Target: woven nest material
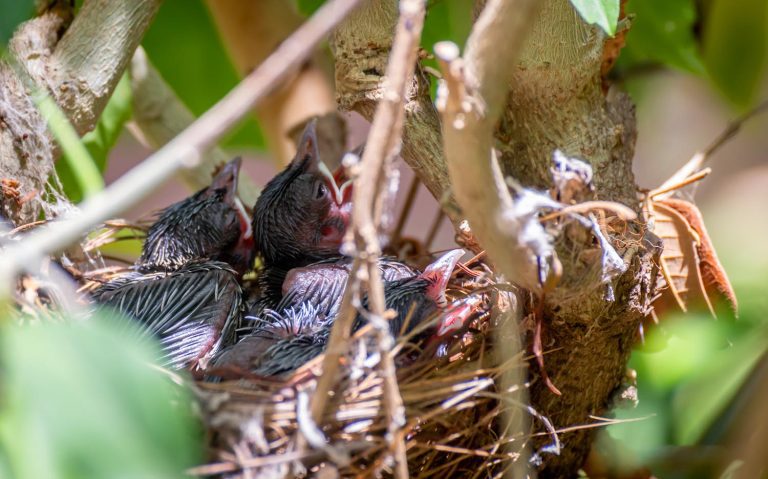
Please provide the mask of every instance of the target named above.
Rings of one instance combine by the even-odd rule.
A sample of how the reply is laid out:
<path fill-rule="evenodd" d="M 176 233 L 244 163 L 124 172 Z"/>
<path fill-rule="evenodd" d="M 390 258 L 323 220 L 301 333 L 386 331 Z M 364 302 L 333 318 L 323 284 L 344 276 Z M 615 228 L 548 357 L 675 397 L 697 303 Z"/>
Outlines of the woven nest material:
<path fill-rule="evenodd" d="M 198 383 L 197 388 L 211 436 L 210 443 L 215 463 L 192 470 L 197 474 L 223 474 L 228 477 L 266 477 L 287 474 L 297 459 L 315 473 L 330 460 L 343 476 L 374 477 L 391 466 L 386 437 L 388 423 L 384 415 L 382 380 L 379 369 L 364 363 L 371 358 L 358 349 L 359 356 L 351 359 L 326 410 L 321 431 L 309 418 L 309 399 L 314 389 L 317 370 L 322 358 L 317 358 L 286 381 L 244 380 L 221 383 Z M 496 382 L 503 371 L 520 365 L 520 358 L 494 369 L 490 360 L 491 346 L 484 332 L 474 336 L 470 343 L 451 349 L 452 357 L 439 359 L 424 357 L 398 369 L 398 381 L 408 420 L 402 430 L 406 443 L 409 467 L 413 478 L 445 474 L 449 477 L 492 476 L 518 457 L 520 444 L 499 432 L 501 407 L 498 400 Z M 305 437 L 325 438 L 302 451 L 297 441 L 298 433 Z"/>
<path fill-rule="evenodd" d="M 304 474 L 314 477 L 377 477 L 391 475 L 393 464 L 387 434 L 389 424 L 385 414 L 379 355 L 372 346 L 373 328 L 369 325 L 356 332 L 342 361 L 339 377 L 320 424 L 312 422 L 309 407 L 324 356 L 315 358 L 289 376 L 278 378 L 251 377 L 215 383 L 200 381 L 190 384 L 198 399 L 206 431 L 210 462 L 187 471 L 191 475 L 238 478 L 291 477 Z M 500 356 L 494 344 L 519 344 L 519 337 L 503 338 L 506 323 L 514 319 L 503 314 L 490 315 L 490 305 L 503 303 L 504 292 L 494 285 L 488 268 L 476 258 L 455 270 L 447 291 L 448 299 L 458 302 L 470 295 L 480 298 L 482 306 L 468 327 L 437 345 L 423 340 L 441 318 L 435 317 L 416 328 L 409 336 L 398 338 L 395 348 L 398 386 L 404 403 L 406 422 L 401 428 L 411 477 L 492 477 L 502 475 L 521 455 L 528 436 L 514 436 L 508 429 L 509 414 L 529 414 L 533 411 L 524 404 L 512 402 L 510 392 L 522 387 L 518 382 L 510 383 L 508 374 L 520 373 L 525 362 L 522 354 Z M 84 272 L 68 268 L 80 285 L 80 291 L 87 291 L 120 274 L 127 267 L 109 266 L 100 261 L 97 267 L 82 264 Z M 86 253 L 96 253 L 96 249 L 117 239 L 124 228 L 141 237 L 141 228 L 116 221 L 83 244 Z"/>
<path fill-rule="evenodd" d="M 212 463 L 190 470 L 195 475 L 220 475 L 234 478 L 287 477 L 304 472 L 311 476 L 336 477 L 378 477 L 391 474 L 392 458 L 387 438 L 388 422 L 385 414 L 381 371 L 378 367 L 378 355 L 370 346 L 372 330 L 370 326 L 362 329 L 354 336 L 344 360 L 340 377 L 320 426 L 312 421 L 308 410 L 324 357 L 315 358 L 289 377 L 281 379 L 249 378 L 219 383 L 197 382 L 196 389 L 208 428 Z M 415 334 L 397 341 L 397 378 L 405 409 L 406 423 L 401 429 L 407 451 L 408 466 L 411 477 L 492 477 L 502 473 L 520 457 L 525 439 L 504 431 L 506 412 L 522 413 L 524 406 L 501 401 L 501 385 L 507 373 L 518 372 L 525 361 L 520 353 L 501 362 L 493 345 L 500 337 L 491 330 L 504 331 L 504 321 L 492 317 L 487 312 L 479 314 L 468 330 L 436 348 L 423 349 Z M 453 279 L 453 295 L 483 295 L 489 305 L 492 288 L 482 287 L 458 270 Z M 436 323 L 441 318 L 434 318 L 420 330 Z M 513 345 L 518 338 L 509 338 Z"/>

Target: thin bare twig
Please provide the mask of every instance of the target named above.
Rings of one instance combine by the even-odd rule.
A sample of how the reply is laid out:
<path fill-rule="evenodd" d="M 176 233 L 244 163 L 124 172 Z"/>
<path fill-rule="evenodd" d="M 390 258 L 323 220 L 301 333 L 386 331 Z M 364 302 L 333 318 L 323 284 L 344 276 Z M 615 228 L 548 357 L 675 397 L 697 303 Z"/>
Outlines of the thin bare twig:
<path fill-rule="evenodd" d="M 28 234 L 18 244 L 8 247 L 0 260 L 0 287 L 7 287 L 11 284 L 10 279 L 20 268 L 36 264 L 42 255 L 50 254 L 80 239 L 85 232 L 102 222 L 115 216 L 139 201 L 180 169 L 196 167 L 201 160 L 203 151 L 209 148 L 256 104 L 279 85 L 283 79 L 308 58 L 316 45 L 358 4 L 360 0 L 335 0 L 324 5 L 253 72 L 244 79 L 240 84 L 178 136 L 99 194 L 94 195 L 84 202 L 79 213 L 53 223 L 46 228 Z"/>
<path fill-rule="evenodd" d="M 736 135 L 747 121 L 764 112 L 768 111 L 768 100 L 765 100 L 757 106 L 732 122 L 703 150 L 694 154 L 692 158 L 661 185 L 650 194 L 657 199 L 663 199 L 669 197 L 675 189 L 674 186 L 679 184 L 698 171 L 711 156 L 716 151 Z"/>
<path fill-rule="evenodd" d="M 392 234 L 391 241 L 394 244 L 398 242 L 402 235 L 402 233 L 408 218 L 421 182 L 418 176 L 414 175 L 410 184 L 404 204 L 397 224 Z"/>
<path fill-rule="evenodd" d="M 362 277 L 367 279 L 369 304 L 372 321 L 376 329 L 377 346 L 380 352 L 385 406 L 388 428 L 387 438 L 395 463 L 395 477 L 408 477 L 405 444 L 401 429 L 405 424 L 405 413 L 397 382 L 392 348 L 394 344 L 385 315 L 386 308 L 383 287 L 378 267 L 381 248 L 378 239 L 382 205 L 387 191 L 385 185 L 388 171 L 401 146 L 405 109 L 403 101 L 407 94 L 408 82 L 413 76 L 425 10 L 423 0 L 401 0 L 399 18 L 387 69 L 387 78 L 382 98 L 377 107 L 363 157 L 358 168 L 354 188 L 352 226 L 351 231 L 357 251 L 356 258 L 345 290 L 343 307 L 333 328 L 323 364 L 323 374 L 319 379 L 316 393 L 313 398 L 312 414 L 316 421 L 322 417 L 330 389 L 335 382 L 340 356 L 347 350 L 343 339 L 348 336 L 357 313 L 351 306 L 353 293 L 359 294 L 359 284 Z"/>

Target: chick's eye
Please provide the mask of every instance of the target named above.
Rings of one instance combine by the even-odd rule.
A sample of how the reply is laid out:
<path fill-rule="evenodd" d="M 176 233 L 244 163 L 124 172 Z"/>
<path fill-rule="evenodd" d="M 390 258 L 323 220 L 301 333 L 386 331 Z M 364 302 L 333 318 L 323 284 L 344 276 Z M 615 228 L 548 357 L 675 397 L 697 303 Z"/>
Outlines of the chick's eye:
<path fill-rule="evenodd" d="M 326 186 L 321 182 L 318 182 L 315 189 L 315 199 L 320 199 L 326 196 L 327 190 Z"/>

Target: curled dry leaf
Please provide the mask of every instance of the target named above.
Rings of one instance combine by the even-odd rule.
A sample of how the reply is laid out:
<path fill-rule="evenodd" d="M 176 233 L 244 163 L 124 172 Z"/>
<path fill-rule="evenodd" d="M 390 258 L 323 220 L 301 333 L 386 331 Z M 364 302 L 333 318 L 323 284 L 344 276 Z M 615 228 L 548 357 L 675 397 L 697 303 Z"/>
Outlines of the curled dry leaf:
<path fill-rule="evenodd" d="M 718 260 L 698 209 L 693 203 L 677 199 L 648 200 L 648 219 L 654 223 L 654 233 L 662 239 L 664 246 L 660 261 L 660 270 L 668 285 L 653 304 L 656 314 L 678 309 L 686 312 L 692 308 L 705 306 L 713 317 L 717 317 L 715 305 L 723 301 L 729 306 L 735 317 L 737 305 L 735 296 L 724 269 Z"/>
<path fill-rule="evenodd" d="M 678 199 L 667 199 L 662 202 L 683 216 L 690 226 L 698 235 L 697 251 L 699 259 L 699 268 L 706 293 L 715 306 L 722 302 L 728 306 L 735 317 L 738 312 L 738 305 L 736 296 L 724 268 L 718 259 L 715 248 L 710 239 L 701 214 L 696 205 L 690 202 Z"/>

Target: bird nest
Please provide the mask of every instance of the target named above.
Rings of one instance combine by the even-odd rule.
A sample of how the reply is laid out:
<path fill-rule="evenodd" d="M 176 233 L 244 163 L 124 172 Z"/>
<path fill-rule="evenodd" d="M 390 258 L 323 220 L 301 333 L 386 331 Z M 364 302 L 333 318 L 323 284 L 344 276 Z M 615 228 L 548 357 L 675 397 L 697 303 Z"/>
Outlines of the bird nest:
<path fill-rule="evenodd" d="M 372 329 L 369 325 L 353 335 L 338 381 L 319 424 L 311 420 L 310 405 L 324 357 L 317 357 L 288 377 L 281 380 L 254 377 L 218 383 L 198 382 L 195 387 L 208 429 L 212 462 L 189 471 L 197 475 L 221 475 L 225 477 L 284 477 L 304 473 L 326 477 L 379 477 L 390 472 L 393 466 L 390 442 L 390 423 L 385 411 L 385 388 L 377 354 L 369 348 Z M 518 372 L 523 363 L 522 355 L 517 355 L 500 363 L 493 345 L 499 338 L 492 329 L 504 330 L 504 321 L 481 313 L 466 331 L 437 348 L 426 349 L 411 335 L 396 342 L 397 380 L 405 411 L 406 422 L 398 431 L 404 441 L 410 477 L 489 477 L 504 471 L 520 456 L 524 439 L 505 432 L 505 412 L 518 406 L 501 403 L 499 393 L 506 374 Z M 484 294 L 481 290 L 469 294 Z"/>
<path fill-rule="evenodd" d="M 241 377 L 218 382 L 188 381 L 196 397 L 206 431 L 209 462 L 186 471 L 191 475 L 236 478 L 287 477 L 304 474 L 321 477 L 380 477 L 393 473 L 392 421 L 387 416 L 380 353 L 373 345 L 374 329 L 369 324 L 354 333 L 342 358 L 339 374 L 320 421 L 313 421 L 309 406 L 322 370 L 324 355 L 315 358 L 287 377 Z M 446 292 L 450 304 L 459 305 L 471 295 L 479 306 L 468 325 L 437 343 L 429 341 L 430 333 L 450 307 L 395 341 L 394 347 L 397 383 L 404 408 L 405 423 L 394 429 L 404 443 L 410 477 L 488 477 L 504 473 L 522 454 L 527 437 L 520 437 L 518 428 L 509 428 L 510 414 L 536 414 L 522 403 L 515 403 L 509 393 L 521 387 L 520 377 L 526 360 L 520 353 L 509 356 L 510 347 L 498 348 L 494 344 L 519 344 L 518 328 L 505 326 L 515 319 L 502 307 L 509 298 L 502 285 L 495 284 L 489 268 L 477 256 L 455 269 Z M 142 226 L 115 221 L 82 245 L 87 256 L 106 244 L 142 237 Z M 81 261 L 82 271 L 70 265 L 67 269 L 78 283 L 85 292 L 125 271 L 125 266 L 92 267 Z M 48 310 L 50 305 L 33 309 Z"/>
<path fill-rule="evenodd" d="M 372 345 L 373 327 L 369 325 L 354 333 L 343 357 L 339 375 L 320 421 L 314 422 L 309 407 L 322 370 L 323 356 L 315 358 L 289 376 L 281 378 L 248 377 L 220 382 L 197 382 L 194 387 L 208 432 L 208 443 L 211 462 L 192 469 L 193 475 L 252 478 L 259 477 L 288 477 L 301 474 L 324 477 L 379 477 L 391 474 L 393 467 L 391 421 L 386 412 L 386 392 L 379 354 Z M 498 342 L 509 315 L 489 313 L 491 303 L 499 305 L 505 295 L 492 284 L 487 267 L 475 258 L 456 269 L 447 292 L 454 305 L 469 296 L 483 300 L 471 323 L 452 337 L 438 343 L 423 340 L 441 319 L 439 315 L 397 340 L 394 347 L 397 381 L 405 412 L 405 422 L 396 430 L 404 444 L 411 477 L 431 477 L 437 475 L 471 477 L 490 476 L 504 471 L 521 455 L 524 440 L 505 431 L 506 415 L 511 408 L 520 412 L 520 406 L 500 401 L 502 384 L 508 384 L 508 374 L 521 373 L 524 360 L 520 354 L 505 359 L 497 356 L 493 345 Z M 516 344 L 520 339 L 509 337 Z"/>

